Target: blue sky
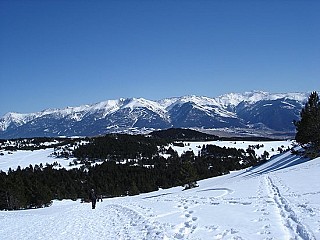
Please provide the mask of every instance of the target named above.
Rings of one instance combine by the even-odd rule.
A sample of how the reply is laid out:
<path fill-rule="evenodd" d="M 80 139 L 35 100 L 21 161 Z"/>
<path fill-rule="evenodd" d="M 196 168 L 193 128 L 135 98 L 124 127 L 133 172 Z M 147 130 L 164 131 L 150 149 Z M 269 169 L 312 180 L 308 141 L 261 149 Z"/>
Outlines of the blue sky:
<path fill-rule="evenodd" d="M 10 111 L 25 113 L 39 111 L 49 108 L 59 108 L 93 103 L 109 99 L 133 97 L 141 97 L 154 100 L 170 97 L 193 94 L 214 97 L 227 93 L 260 90 L 277 93 L 288 92 L 299 92 L 319 90 L 320 62 L 320 1 L 292 0 L 279 1 L 255 0 L 244 1 L 238 0 L 215 1 L 203 0 L 192 1 L 184 0 L 132 0 L 128 1 L 78 0 L 35 1 L 27 0 L 0 0 L 0 80 L 1 84 L 0 105 L 0 116 Z"/>

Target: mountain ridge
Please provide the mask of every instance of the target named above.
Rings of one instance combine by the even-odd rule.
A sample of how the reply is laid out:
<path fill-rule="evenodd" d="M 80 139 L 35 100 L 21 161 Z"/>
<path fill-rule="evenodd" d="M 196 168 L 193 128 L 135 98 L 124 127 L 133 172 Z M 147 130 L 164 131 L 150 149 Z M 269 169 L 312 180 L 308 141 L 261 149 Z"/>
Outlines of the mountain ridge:
<path fill-rule="evenodd" d="M 241 93 L 230 93 L 213 98 L 202 96 L 190 95 L 179 97 L 166 98 L 154 101 L 142 98 L 122 98 L 74 107 L 68 107 L 60 109 L 48 109 L 31 114 L 9 112 L 0 119 L 0 138 L 10 138 L 44 136 L 72 136 L 76 135 L 89 136 L 104 134 L 114 132 L 125 132 L 130 133 L 145 132 L 173 127 L 214 129 L 215 128 L 265 128 L 278 131 L 294 131 L 293 126 L 289 126 L 288 122 L 298 118 L 300 111 L 308 97 L 310 93 L 271 93 L 260 91 Z"/>

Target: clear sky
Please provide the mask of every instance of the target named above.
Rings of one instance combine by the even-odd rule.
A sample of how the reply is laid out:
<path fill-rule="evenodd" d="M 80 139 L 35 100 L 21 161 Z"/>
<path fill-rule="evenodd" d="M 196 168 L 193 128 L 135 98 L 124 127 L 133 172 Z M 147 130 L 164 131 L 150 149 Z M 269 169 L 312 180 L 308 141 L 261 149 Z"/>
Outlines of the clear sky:
<path fill-rule="evenodd" d="M 105 100 L 132 97 L 141 97 L 153 100 L 191 94 L 214 97 L 227 93 L 260 90 L 277 93 L 320 90 L 320 1 L 316 0 L 224 0 L 111 0 L 37 0 L 0 0 L 0 117 L 9 111 L 25 113 L 39 111 L 49 108 L 59 108 L 89 104 Z"/>

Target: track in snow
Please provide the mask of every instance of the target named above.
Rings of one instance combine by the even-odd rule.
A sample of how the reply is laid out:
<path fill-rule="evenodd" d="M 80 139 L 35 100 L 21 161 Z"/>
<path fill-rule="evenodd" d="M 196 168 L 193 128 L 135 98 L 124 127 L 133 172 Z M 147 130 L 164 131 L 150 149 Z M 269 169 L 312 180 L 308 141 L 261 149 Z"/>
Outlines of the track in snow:
<path fill-rule="evenodd" d="M 163 239 L 163 234 L 160 229 L 155 226 L 146 219 L 141 215 L 135 211 L 125 207 L 118 205 L 107 205 L 104 210 L 107 214 L 107 216 L 112 224 L 108 226 L 106 230 L 109 236 L 116 236 L 120 239 L 133 239 L 133 234 L 136 233 L 136 238 L 143 239 Z"/>
<path fill-rule="evenodd" d="M 149 221 L 137 212 L 124 206 L 112 204 L 102 205 L 99 204 L 94 211 L 89 204 L 80 204 L 75 207 L 74 203 L 71 208 L 66 207 L 59 209 L 57 208 L 55 212 L 50 212 L 46 213 L 41 210 L 50 210 L 49 208 L 45 209 L 36 209 L 32 211 L 27 215 L 23 212 L 10 212 L 4 219 L 0 219 L 5 225 L 0 231 L 0 236 L 6 236 L 6 240 L 17 239 L 70 239 L 90 239 L 94 236 L 99 239 L 126 239 L 164 239 L 164 234 L 161 226 Z M 20 221 L 23 221 L 24 226 L 22 229 Z"/>
<path fill-rule="evenodd" d="M 315 238 L 311 232 L 306 225 L 303 224 L 295 212 L 290 203 L 280 192 L 278 187 L 274 182 L 270 176 L 271 175 L 266 175 L 265 177 L 270 195 L 270 196 L 274 201 L 275 202 L 280 214 L 280 216 L 288 234 L 290 235 L 290 239 L 314 240 Z"/>

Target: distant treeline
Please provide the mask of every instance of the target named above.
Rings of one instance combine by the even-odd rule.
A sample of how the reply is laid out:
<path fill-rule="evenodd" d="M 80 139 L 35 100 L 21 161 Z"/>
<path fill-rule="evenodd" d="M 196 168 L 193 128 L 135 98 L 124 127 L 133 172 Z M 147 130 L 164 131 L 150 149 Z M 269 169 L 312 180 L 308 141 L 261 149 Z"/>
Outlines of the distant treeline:
<path fill-rule="evenodd" d="M 160 188 L 167 188 L 184 185 L 188 188 L 194 186 L 198 180 L 221 175 L 236 170 L 254 165 L 263 160 L 257 157 L 252 147 L 246 150 L 208 145 L 199 146 L 198 154 L 188 150 L 180 156 L 167 144 L 174 142 L 161 137 L 150 135 L 145 136 L 141 135 L 110 134 L 102 137 L 86 138 L 86 144 L 78 144 L 71 154 L 83 164 L 73 170 L 56 169 L 51 165 L 30 166 L 24 169 L 19 168 L 15 170 L 10 169 L 8 173 L 0 172 L 0 209 L 20 209 L 44 207 L 50 205 L 53 199 L 80 199 L 86 200 L 90 189 L 95 188 L 97 193 L 105 197 L 111 197 L 137 194 L 156 190 Z M 91 164 L 97 162 L 100 164 Z"/>
<path fill-rule="evenodd" d="M 7 140 L 3 139 L 0 139 L 0 150 L 10 151 L 25 150 L 32 150 L 30 151 L 36 150 L 62 146 L 78 141 L 78 139 L 66 138 L 61 138 L 41 137 L 37 137 L 35 138 L 23 138 Z"/>

